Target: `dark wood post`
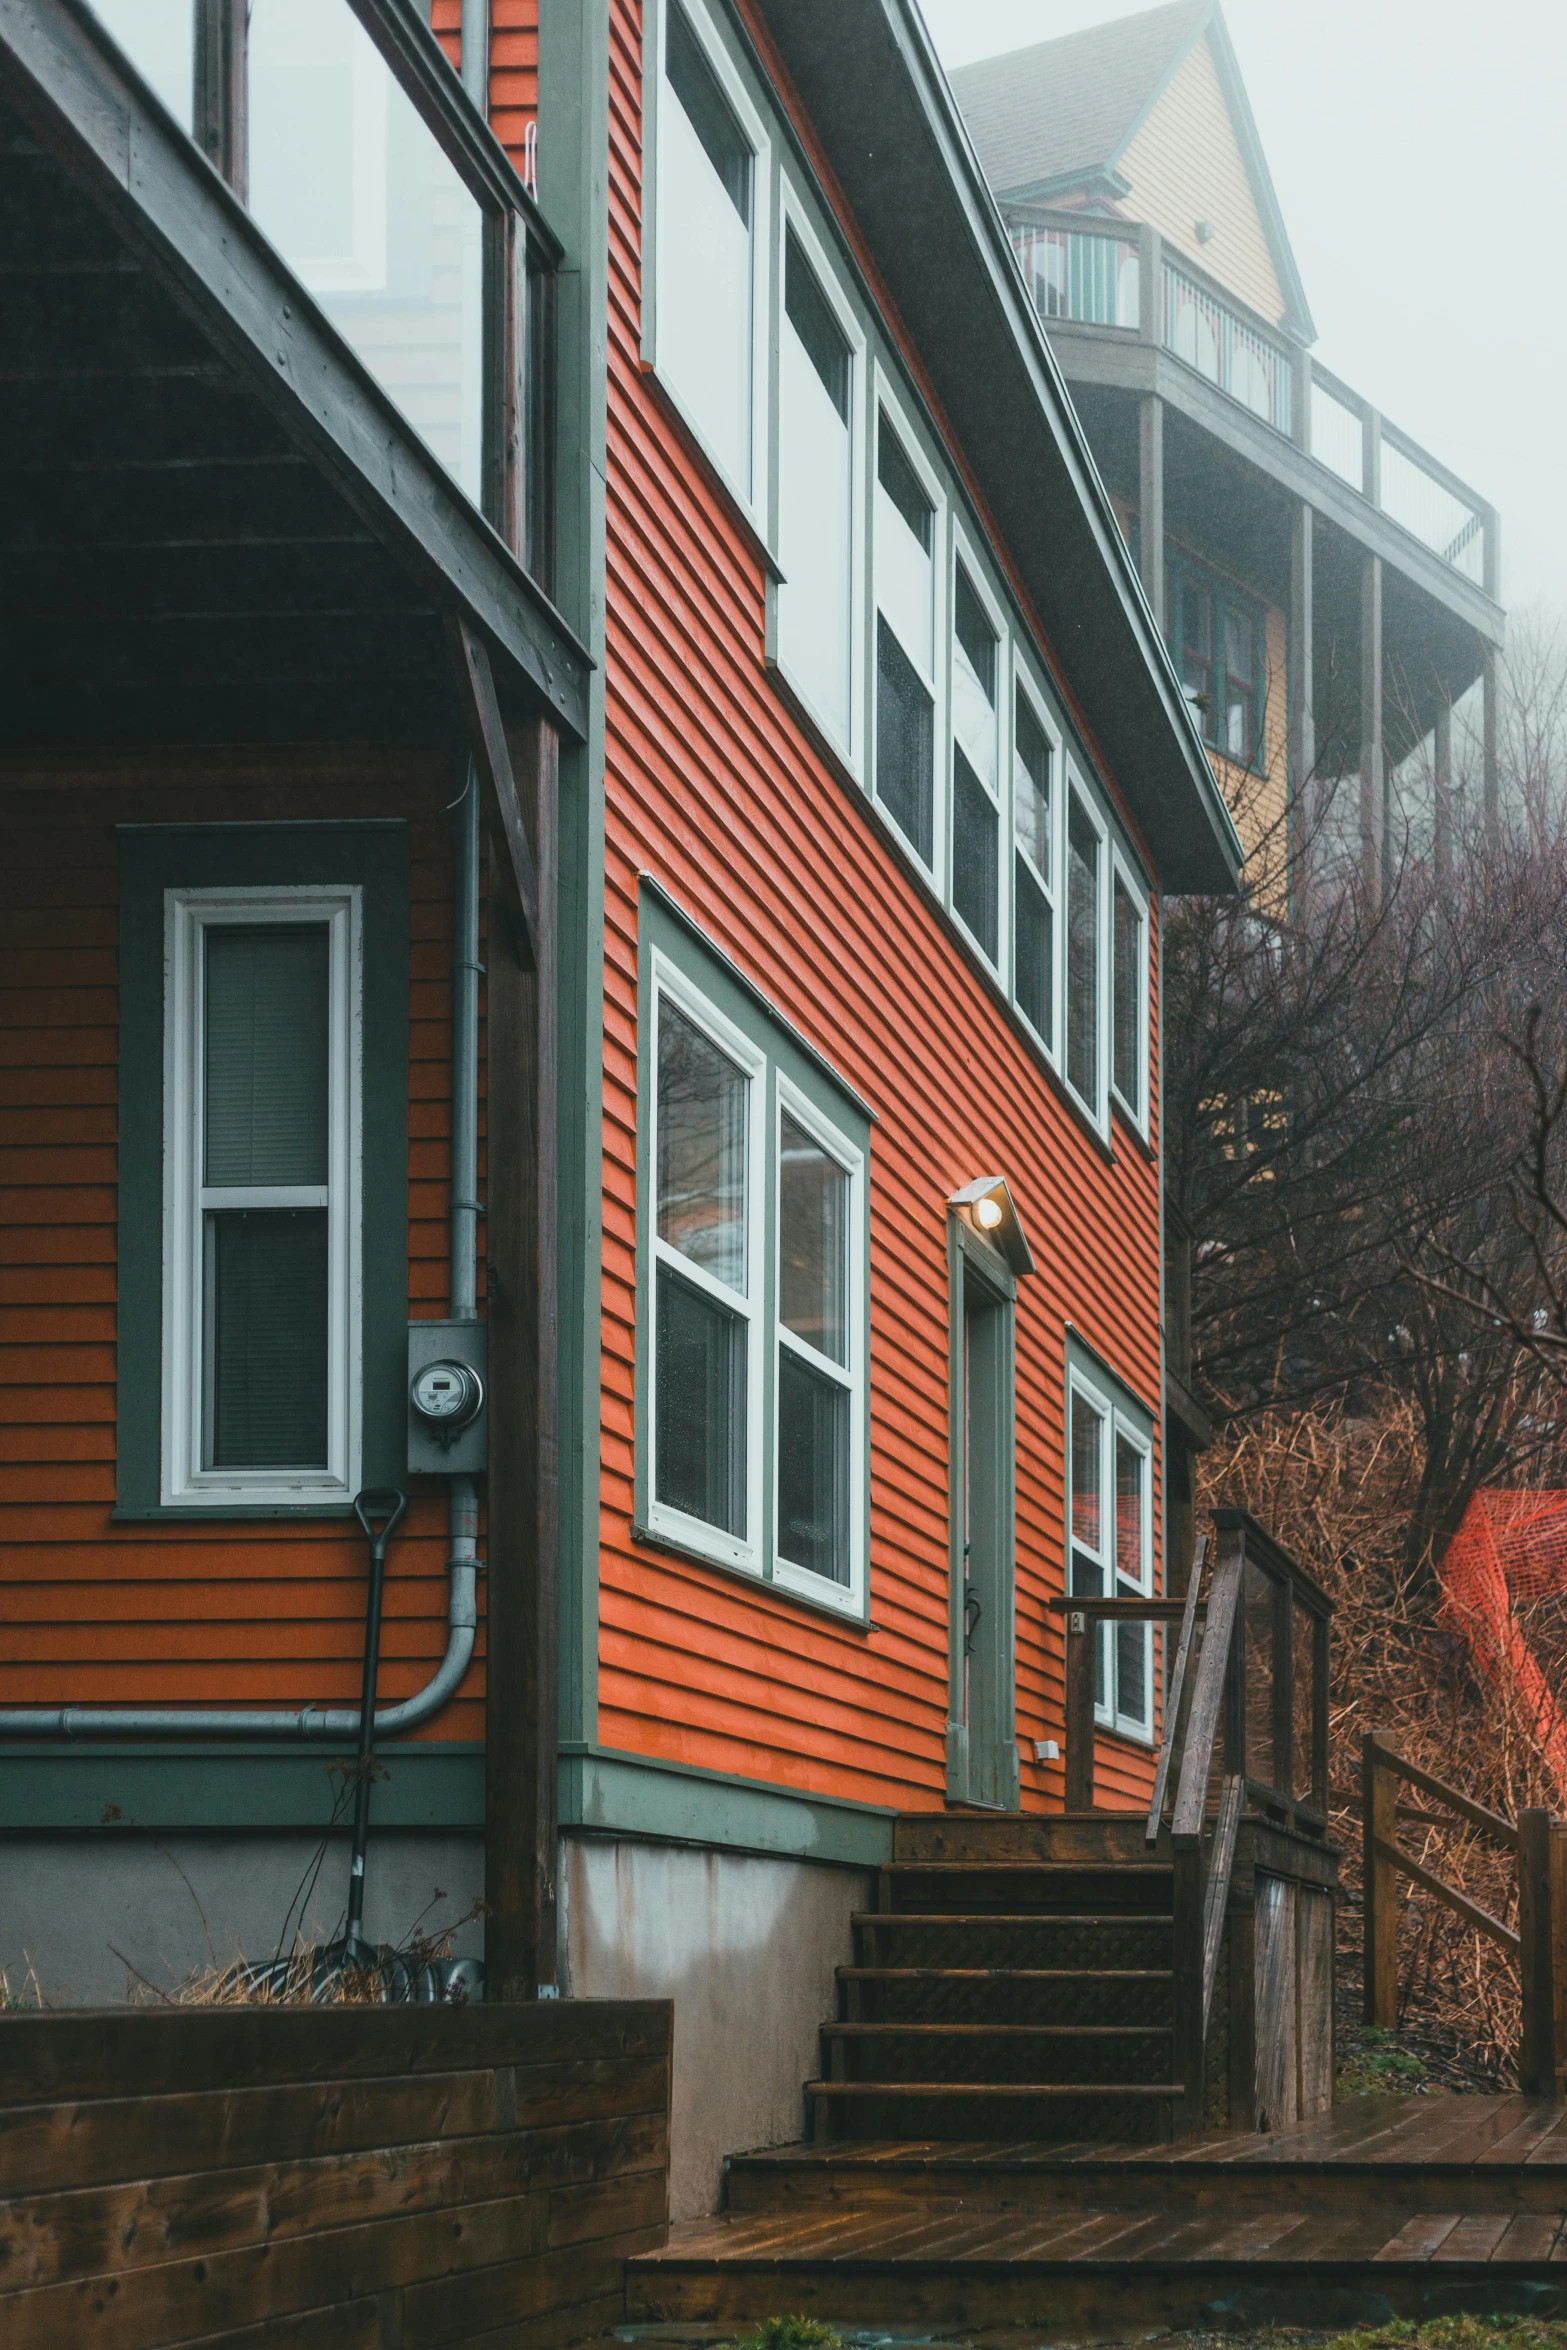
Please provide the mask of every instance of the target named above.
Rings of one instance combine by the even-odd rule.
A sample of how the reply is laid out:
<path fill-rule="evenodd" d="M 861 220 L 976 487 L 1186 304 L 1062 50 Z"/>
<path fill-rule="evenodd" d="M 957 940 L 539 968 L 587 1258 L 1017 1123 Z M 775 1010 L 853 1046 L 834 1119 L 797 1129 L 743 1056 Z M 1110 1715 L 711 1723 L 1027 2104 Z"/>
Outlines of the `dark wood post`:
<path fill-rule="evenodd" d="M 1519 2080 L 1525 2095 L 1560 2098 L 1567 2062 L 1567 1950 L 1564 1858 L 1567 1854 L 1567 1830 L 1543 1809 L 1521 1810 L 1518 1821 L 1518 1920 L 1522 2013 Z"/>
<path fill-rule="evenodd" d="M 1203 2009 L 1206 1872 L 1200 1836 L 1173 1840 L 1172 1935 L 1173 2080 L 1181 2082 L 1183 2092 L 1181 2126 L 1186 2134 L 1200 2130 L 1203 2115 L 1205 2039 Z"/>
<path fill-rule="evenodd" d="M 557 1983 L 558 1699 L 558 1426 L 557 1041 L 558 737 L 546 717 L 533 716 L 509 730 L 503 723 L 484 645 L 458 623 L 452 631 L 454 662 L 485 805 L 490 843 L 486 952 L 486 1243 L 490 1377 L 486 1633 L 486 1991 L 496 2001 L 551 1995 Z"/>
<path fill-rule="evenodd" d="M 1065 1807 L 1069 1812 L 1093 1809 L 1095 1765 L 1094 1677 L 1096 1647 L 1101 1636 L 1098 1623 L 1077 1609 L 1069 1609 L 1065 1616 Z"/>
<path fill-rule="evenodd" d="M 1380 1751 L 1390 1743 L 1383 1732 L 1365 1732 L 1362 1746 L 1363 1869 L 1363 2020 L 1369 2025 L 1392 2030 L 1397 2021 L 1397 1938 L 1399 1896 L 1396 1867 L 1382 1855 L 1397 1842 L 1397 1779 L 1392 1771 L 1379 1765 Z"/>

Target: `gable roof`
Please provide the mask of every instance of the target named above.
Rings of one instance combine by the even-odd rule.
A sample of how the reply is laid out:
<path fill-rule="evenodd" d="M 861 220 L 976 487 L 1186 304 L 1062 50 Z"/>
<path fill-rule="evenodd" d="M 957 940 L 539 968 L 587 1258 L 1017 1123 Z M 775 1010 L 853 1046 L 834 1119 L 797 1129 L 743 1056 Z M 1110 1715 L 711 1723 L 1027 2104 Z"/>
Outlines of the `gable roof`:
<path fill-rule="evenodd" d="M 1117 169 L 1135 135 L 1199 39 L 1208 39 L 1285 299 L 1287 324 L 1305 341 L 1315 340 L 1314 327 L 1219 0 L 1172 0 L 1170 4 L 955 69 L 948 78 L 986 177 L 996 195 L 1043 200 L 1070 190 L 1125 195 L 1128 185 Z"/>

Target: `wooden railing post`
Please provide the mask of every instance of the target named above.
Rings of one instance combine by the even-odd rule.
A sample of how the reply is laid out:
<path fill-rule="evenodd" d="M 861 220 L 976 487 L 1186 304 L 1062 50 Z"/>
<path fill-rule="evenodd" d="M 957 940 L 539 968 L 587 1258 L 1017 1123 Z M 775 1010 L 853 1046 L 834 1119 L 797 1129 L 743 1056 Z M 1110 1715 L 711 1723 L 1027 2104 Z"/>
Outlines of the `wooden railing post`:
<path fill-rule="evenodd" d="M 1095 1728 L 1094 1711 L 1094 1677 L 1096 1652 L 1100 1636 L 1098 1622 L 1074 1608 L 1065 1615 L 1065 1806 L 1068 1811 L 1085 1811 L 1093 1809 Z"/>
<path fill-rule="evenodd" d="M 1518 2078 L 1525 2095 L 1560 2098 L 1567 2067 L 1567 1828 L 1544 1809 L 1525 1809 L 1518 1818 L 1518 1919 L 1522 2020 Z"/>
<path fill-rule="evenodd" d="M 1397 1841 L 1397 1779 L 1392 1771 L 1381 1766 L 1381 1752 L 1390 1743 L 1383 1732 L 1365 1732 L 1362 1744 L 1363 1859 L 1363 2017 L 1366 2024 L 1392 2030 L 1397 2021 L 1397 1934 L 1399 1895 L 1396 1869 L 1385 1854 Z"/>
<path fill-rule="evenodd" d="M 1173 2079 L 1183 2086 L 1181 2134 L 1194 2133 L 1201 2128 L 1204 2103 L 1204 2049 L 1203 1978 L 1206 1899 L 1206 1869 L 1201 1837 L 1174 1839 L 1172 1899 Z"/>

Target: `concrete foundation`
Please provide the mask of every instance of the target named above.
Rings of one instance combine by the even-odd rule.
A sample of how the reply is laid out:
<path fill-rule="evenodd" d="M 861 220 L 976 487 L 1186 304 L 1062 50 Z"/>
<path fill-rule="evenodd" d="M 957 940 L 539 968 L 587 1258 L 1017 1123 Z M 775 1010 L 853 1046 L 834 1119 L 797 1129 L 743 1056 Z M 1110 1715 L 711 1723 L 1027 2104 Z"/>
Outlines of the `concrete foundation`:
<path fill-rule="evenodd" d="M 850 1913 L 871 1903 L 870 1879 L 861 1870 L 574 1833 L 563 1839 L 561 1880 L 564 1993 L 578 1997 L 670 1997 L 674 2003 L 671 2218 L 701 2217 L 719 2207 L 724 2156 L 799 2139 L 804 2132 L 802 2085 L 820 2071 L 818 2028 L 835 2015 L 834 1967 L 852 1957 Z"/>
<path fill-rule="evenodd" d="M 341 1928 L 350 1855 L 346 1836 L 330 1838 L 311 1894 L 307 1884 L 321 1848 L 319 1838 L 300 1834 L 174 1835 L 158 1840 L 122 1834 L 13 1838 L 0 1843 L 0 1962 L 13 1998 L 39 1996 L 49 2005 L 100 2006 L 153 1995 L 138 1978 L 166 1991 L 213 1965 L 273 1956 L 290 1915 L 304 1900 L 303 1935 L 324 1942 Z M 437 1933 L 470 1909 L 484 1887 L 481 1838 L 390 1831 L 372 1835 L 367 1872 L 366 1929 L 372 1941 L 404 1942 L 417 1922 L 420 1933 Z M 453 1954 L 482 1956 L 482 1921 L 474 1921 L 456 1934 Z"/>

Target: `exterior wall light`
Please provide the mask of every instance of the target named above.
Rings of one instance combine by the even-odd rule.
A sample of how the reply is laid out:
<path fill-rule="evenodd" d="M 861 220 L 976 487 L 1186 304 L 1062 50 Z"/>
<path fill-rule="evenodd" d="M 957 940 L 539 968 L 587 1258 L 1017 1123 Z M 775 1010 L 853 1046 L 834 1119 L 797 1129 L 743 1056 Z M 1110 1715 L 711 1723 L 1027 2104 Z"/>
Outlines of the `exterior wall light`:
<path fill-rule="evenodd" d="M 949 1210 L 955 1213 L 980 1237 L 999 1252 L 1014 1275 L 1021 1278 L 1034 1273 L 1034 1258 L 1005 1178 L 998 1174 L 976 1179 L 953 1193 L 948 1200 Z"/>

